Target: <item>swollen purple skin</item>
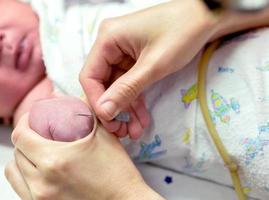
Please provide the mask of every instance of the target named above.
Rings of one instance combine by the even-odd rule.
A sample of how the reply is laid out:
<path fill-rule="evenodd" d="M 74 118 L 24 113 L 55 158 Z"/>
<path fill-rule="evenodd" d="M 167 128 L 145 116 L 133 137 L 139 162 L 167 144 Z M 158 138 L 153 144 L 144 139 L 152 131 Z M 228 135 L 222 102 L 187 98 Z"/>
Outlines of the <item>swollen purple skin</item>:
<path fill-rule="evenodd" d="M 34 103 L 31 109 L 29 119 L 30 127 L 36 132 L 42 136 L 48 139 L 52 140 L 68 142 L 77 140 L 82 138 L 88 135 L 92 131 L 94 123 L 93 117 L 91 112 L 87 105 L 78 98 L 70 97 L 59 97 L 51 99 L 43 100 Z"/>

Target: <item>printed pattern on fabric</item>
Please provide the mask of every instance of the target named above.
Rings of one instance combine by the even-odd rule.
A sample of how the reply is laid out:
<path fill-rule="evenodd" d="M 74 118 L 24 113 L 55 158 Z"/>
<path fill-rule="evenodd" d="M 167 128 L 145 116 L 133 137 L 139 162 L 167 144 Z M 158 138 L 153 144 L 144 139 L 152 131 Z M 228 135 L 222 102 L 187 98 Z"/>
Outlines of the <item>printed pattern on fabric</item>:
<path fill-rule="evenodd" d="M 269 183 L 263 180 L 266 176 L 269 181 L 269 167 L 264 163 L 269 163 L 269 113 L 268 109 L 269 83 L 268 63 L 269 51 L 262 51 L 259 45 L 265 43 L 269 45 L 269 29 L 262 29 L 259 31 L 253 31 L 233 38 L 226 42 L 218 49 L 210 63 L 207 81 L 207 85 L 208 103 L 210 110 L 211 117 L 222 140 L 228 151 L 240 167 L 240 176 L 243 182 L 245 193 L 250 196 L 263 199 L 269 196 L 267 188 Z M 154 99 L 154 107 L 163 118 L 157 118 L 153 114 L 154 130 L 163 129 L 161 124 L 165 124 L 166 118 L 172 123 L 166 125 L 166 137 L 162 136 L 164 148 L 167 145 L 167 153 L 154 161 L 151 161 L 183 172 L 184 173 L 206 178 L 225 184 L 231 184 L 229 174 L 214 146 L 207 131 L 197 100 L 196 67 L 200 57 L 198 57 L 187 67 L 189 68 L 173 75 L 150 89 L 150 92 L 156 94 L 158 100 Z M 175 91 L 179 91 L 172 86 L 177 85 L 180 90 L 180 95 L 174 98 L 173 92 L 168 89 L 162 90 L 168 85 Z M 175 153 L 171 156 L 172 149 L 181 149 L 182 152 Z M 174 140 L 172 141 L 168 138 L 174 138 L 177 133 L 181 140 Z M 175 157 L 173 162 L 164 158 L 169 157 Z M 173 115 L 174 111 L 178 109 L 178 114 Z M 259 49 L 259 56 L 253 53 L 257 51 Z M 165 107 L 163 110 L 155 107 Z M 179 125 L 175 128 L 171 124 Z M 168 131 L 173 129 L 175 129 L 173 133 Z M 182 148 L 175 148 L 177 144 Z M 171 84 L 172 80 L 178 83 Z M 186 79 L 180 75 L 185 74 Z M 166 110 L 166 116 L 162 111 Z M 175 99 L 179 99 L 179 104 Z M 181 155 L 183 151 L 186 155 Z M 224 174 L 220 178 L 219 174 Z M 176 75 L 178 79 L 174 78 Z"/>
<path fill-rule="evenodd" d="M 195 100 L 197 97 L 197 84 L 192 85 L 189 89 L 185 90 L 187 89 L 181 89 L 181 94 L 182 96 L 181 101 L 183 102 L 186 109 L 190 106 L 191 102 Z"/>
<path fill-rule="evenodd" d="M 214 120 L 212 121 L 216 122 L 216 118 L 218 118 L 221 122 L 225 123 L 229 123 L 231 119 L 231 114 L 230 116 L 231 111 L 233 111 L 238 114 L 239 112 L 240 114 L 240 105 L 238 101 L 234 98 L 232 98 L 231 97 L 230 102 L 218 93 L 213 90 L 211 90 L 211 102 L 213 109 L 213 111 L 211 111 L 211 115 Z"/>
<path fill-rule="evenodd" d="M 148 161 L 152 159 L 155 159 L 165 154 L 167 150 L 158 150 L 158 147 L 161 147 L 162 142 L 160 137 L 159 135 L 155 135 L 154 139 L 155 140 L 148 144 L 143 142 L 140 143 L 141 148 L 137 157 L 134 158 L 134 160 L 139 161 Z"/>

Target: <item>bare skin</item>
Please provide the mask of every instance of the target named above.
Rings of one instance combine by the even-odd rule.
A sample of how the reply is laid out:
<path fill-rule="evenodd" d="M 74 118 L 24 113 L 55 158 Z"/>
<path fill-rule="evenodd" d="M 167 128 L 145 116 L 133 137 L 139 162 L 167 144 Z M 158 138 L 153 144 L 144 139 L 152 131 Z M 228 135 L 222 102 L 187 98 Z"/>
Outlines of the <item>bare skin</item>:
<path fill-rule="evenodd" d="M 8 119 L 13 117 L 15 125 L 24 113 L 29 112 L 33 103 L 40 100 L 52 98 L 60 95 L 53 93 L 53 86 L 50 80 L 46 77 L 44 64 L 42 58 L 41 47 L 39 37 L 39 19 L 30 6 L 17 0 L 2 0 L 0 3 L 0 9 L 3 16 L 0 20 L 0 108 L 0 118 Z M 135 115 L 132 115 L 130 123 L 133 128 L 130 132 L 136 132 L 137 127 L 141 127 L 139 120 Z M 145 106 L 140 103 L 140 110 L 145 111 Z M 149 118 L 146 112 L 144 112 L 145 118 Z M 144 123 L 143 128 L 147 125 Z"/>
<path fill-rule="evenodd" d="M 80 75 L 80 80 L 90 104 L 97 115 L 101 119 L 103 124 L 109 131 L 114 132 L 119 136 L 123 136 L 129 134 L 131 138 L 137 138 L 142 132 L 149 122 L 147 111 L 143 105 L 142 92 L 153 83 L 176 71 L 186 66 L 203 46 L 207 43 L 215 39 L 228 34 L 256 27 L 268 25 L 269 9 L 255 13 L 237 13 L 229 11 L 225 11 L 219 14 L 212 14 L 200 0 L 174 0 L 167 3 L 144 10 L 128 15 L 114 18 L 104 21 L 100 28 L 99 33 L 91 51 L 88 56 L 86 63 Z M 128 124 L 121 122 L 110 121 L 122 110 L 128 110 L 139 120 Z"/>
<path fill-rule="evenodd" d="M 52 82 L 45 76 L 45 68 L 43 63 L 39 38 L 39 19 L 29 5 L 16 0 L 2 0 L 0 3 L 0 9 L 3 15 L 0 20 L 0 108 L 0 117 L 7 118 L 13 116 L 15 125 L 23 114 L 31 110 L 31 116 L 30 120 L 32 127 L 36 131 L 47 138 L 51 134 L 55 136 L 49 139 L 71 141 L 86 136 L 91 130 L 93 124 L 90 117 L 75 116 L 71 116 L 70 113 L 90 113 L 88 108 L 83 102 L 76 99 L 70 99 L 70 97 L 62 97 L 55 99 L 60 94 L 54 94 Z M 60 130 L 59 120 L 66 124 Z M 43 116 L 44 124 L 40 123 L 40 116 Z M 72 125 L 69 121 L 77 121 L 80 119 L 77 123 Z M 55 130 L 53 134 L 44 130 Z M 36 102 L 33 108 L 31 108 L 34 102 Z M 45 124 L 50 120 L 51 124 Z M 42 99 L 50 99 L 45 101 Z M 52 105 L 57 104 L 58 106 Z M 70 128 L 67 133 L 68 128 Z"/>
<path fill-rule="evenodd" d="M 95 130 L 86 137 L 80 140 L 73 142 L 58 142 L 45 139 L 33 131 L 29 126 L 29 115 L 27 114 L 21 118 L 12 134 L 12 143 L 16 146 L 15 157 L 16 162 L 11 162 L 6 169 L 6 177 L 20 197 L 24 200 L 54 199 L 61 200 L 72 200 L 76 199 L 85 200 L 104 200 L 108 199 L 113 200 L 135 200 L 139 199 L 156 200 L 163 200 L 163 198 L 150 188 L 145 183 L 124 149 L 115 135 L 108 133 L 101 124 L 97 125 Z M 48 154 L 46 157 L 39 157 L 40 154 Z M 21 134 L 24 129 L 28 134 Z M 29 154 L 29 158 L 24 156 Z M 80 163 L 75 165 L 72 163 Z"/>
<path fill-rule="evenodd" d="M 90 110 L 88 106 L 78 98 L 72 97 L 62 96 L 64 97 L 59 97 L 37 101 L 32 107 L 30 111 L 29 118 L 29 124 L 32 129 L 39 134 L 45 138 L 52 140 L 69 142 L 77 140 L 85 137 L 92 131 L 94 123 L 93 118 L 93 114 Z"/>
<path fill-rule="evenodd" d="M 0 19 L 0 108 L 0 117 L 11 117 L 14 113 L 17 107 L 22 100 L 45 76 L 45 68 L 43 63 L 39 38 L 38 26 L 39 22 L 37 17 L 29 5 L 15 0 L 0 0 L 0 8 L 2 16 Z"/>
<path fill-rule="evenodd" d="M 199 0 L 182 0 L 156 7 L 124 17 L 116 18 L 106 22 L 100 32 L 94 47 L 89 56 L 81 76 L 81 80 L 91 105 L 103 121 L 109 123 L 115 114 L 114 112 L 105 112 L 101 107 L 102 101 L 111 100 L 117 102 L 116 112 L 129 106 L 143 90 L 148 85 L 177 69 L 183 67 L 204 44 L 222 35 L 263 25 L 268 25 L 269 19 L 269 8 L 263 12 L 250 15 L 225 12 L 216 17 L 207 12 Z M 6 169 L 6 175 L 11 185 L 21 198 L 26 200 L 31 199 L 63 199 L 120 200 L 139 199 L 154 200 L 163 198 L 146 185 L 115 137 L 109 134 L 100 126 L 96 134 L 92 134 L 81 140 L 69 143 L 50 141 L 43 138 L 29 128 L 28 115 L 25 115 L 19 122 L 12 135 L 13 141 L 16 148 L 15 157 L 16 162 L 12 162 Z M 117 61 L 117 52 L 121 55 L 126 53 L 128 58 L 133 55 L 138 55 L 134 61 L 138 63 L 133 68 L 125 64 L 117 66 L 120 72 L 127 76 L 111 76 L 112 64 L 125 63 Z M 119 124 L 107 124 L 107 129 L 112 129 L 117 133 L 126 134 L 128 126 Z M 185 12 L 179 12 L 183 5 L 196 10 L 196 12 Z M 193 19 L 195 13 L 201 17 L 190 23 L 184 23 L 186 19 Z M 131 92 L 124 94 L 125 88 L 131 88 Z M 96 85 L 96 90 L 91 93 L 89 89 Z M 119 29 L 122 34 L 112 37 Z M 112 83 L 108 90 L 105 83 Z M 142 75 L 136 70 L 143 68 Z M 156 24 L 156 17 L 159 13 L 159 20 Z M 173 42 L 166 42 L 171 36 Z M 123 80 L 127 80 L 127 87 L 125 85 Z M 190 52 L 186 52 L 186 48 L 190 48 Z M 134 137 L 140 134 L 136 131 Z M 178 61 L 183 65 L 176 65 Z M 143 58 L 153 58 L 148 60 Z M 162 61 L 160 66 L 158 61 Z M 107 81 L 112 77 L 112 81 Z M 148 81 L 146 77 L 151 77 Z"/>

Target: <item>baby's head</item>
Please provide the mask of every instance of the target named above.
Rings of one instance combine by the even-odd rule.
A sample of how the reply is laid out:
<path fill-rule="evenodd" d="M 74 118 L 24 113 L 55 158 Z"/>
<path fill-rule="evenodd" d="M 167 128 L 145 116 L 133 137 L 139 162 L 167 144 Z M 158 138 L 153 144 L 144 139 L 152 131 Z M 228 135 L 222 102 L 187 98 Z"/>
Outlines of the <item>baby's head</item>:
<path fill-rule="evenodd" d="M 1 15 L 0 20 L 0 117 L 8 117 L 12 116 L 15 109 L 26 95 L 45 75 L 44 65 L 42 59 L 41 48 L 40 44 L 38 27 L 39 23 L 38 18 L 29 5 L 16 0 L 0 0 L 0 11 Z"/>

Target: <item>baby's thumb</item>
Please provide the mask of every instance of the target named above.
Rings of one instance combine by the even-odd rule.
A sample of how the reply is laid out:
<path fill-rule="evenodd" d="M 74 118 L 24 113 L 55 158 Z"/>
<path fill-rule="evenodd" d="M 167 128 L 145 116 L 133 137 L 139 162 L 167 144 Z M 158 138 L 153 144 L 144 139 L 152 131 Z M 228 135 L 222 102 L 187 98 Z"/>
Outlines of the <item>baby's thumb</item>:
<path fill-rule="evenodd" d="M 126 108 L 128 108 L 131 103 L 139 96 L 150 83 L 150 79 L 148 77 L 147 72 L 140 67 L 135 67 L 134 67 L 117 79 L 105 92 L 100 98 L 97 103 L 97 109 L 96 111 L 98 116 L 105 120 L 109 121 L 113 119 L 122 111 Z"/>

